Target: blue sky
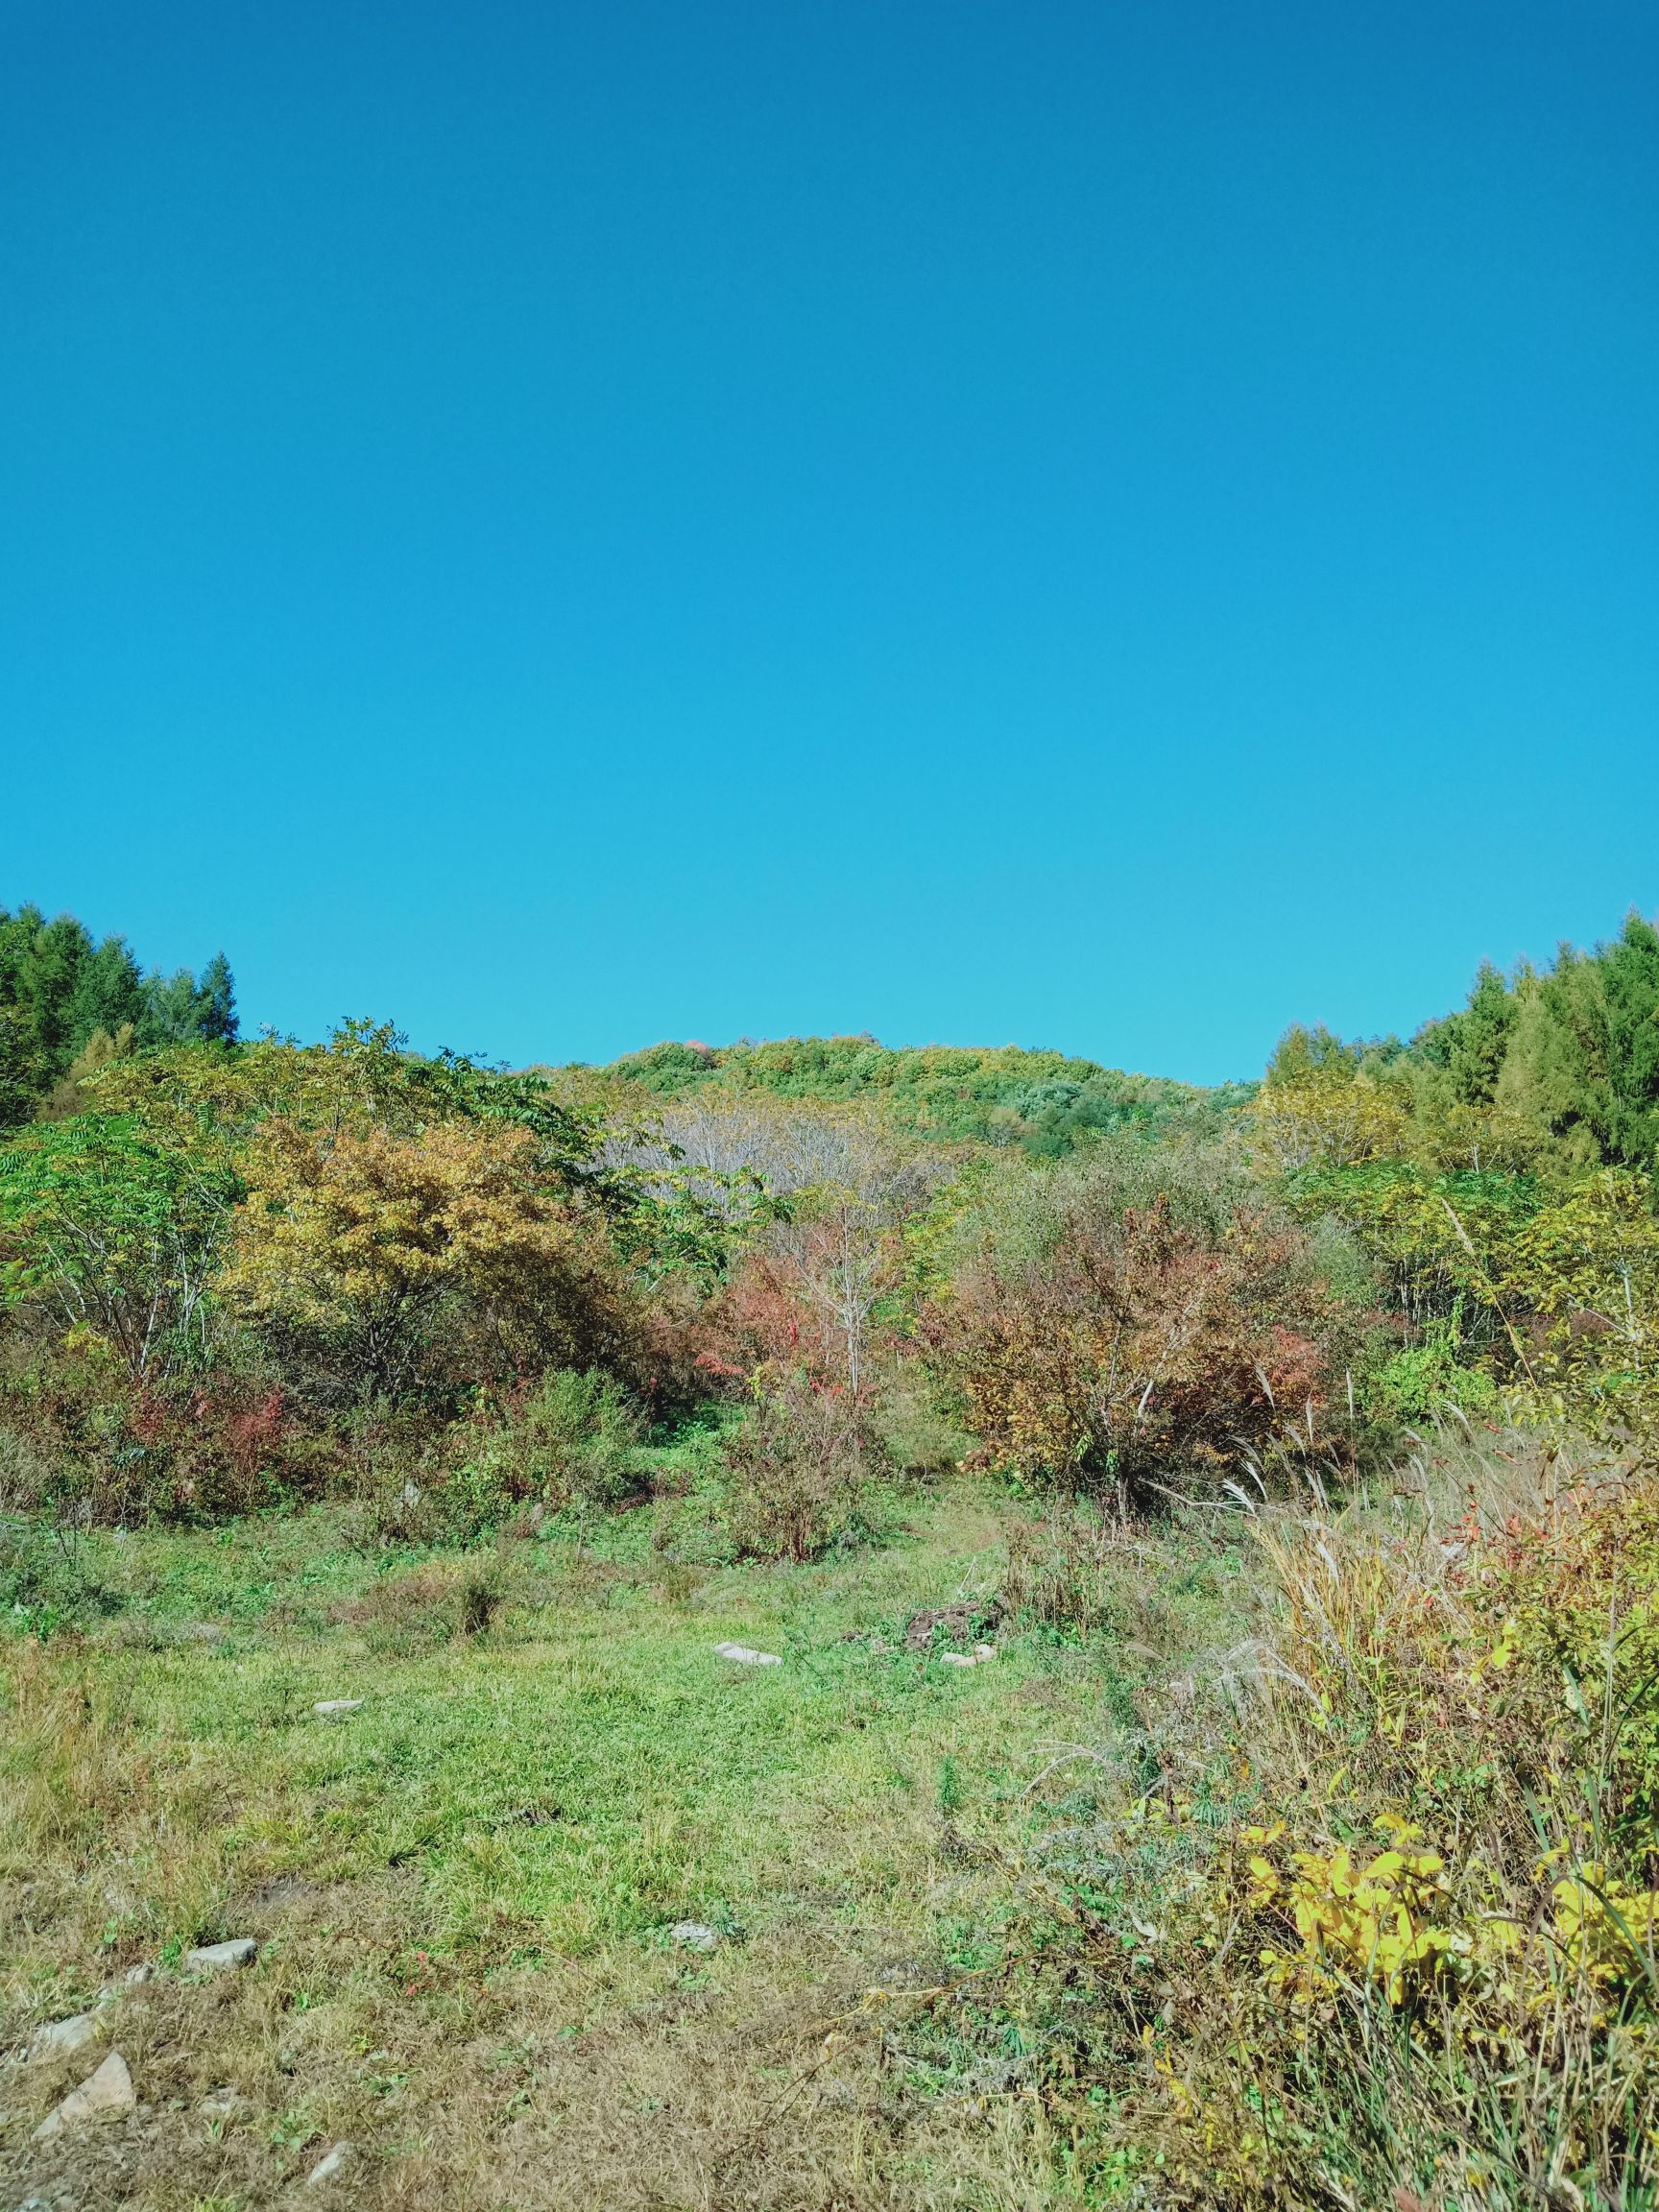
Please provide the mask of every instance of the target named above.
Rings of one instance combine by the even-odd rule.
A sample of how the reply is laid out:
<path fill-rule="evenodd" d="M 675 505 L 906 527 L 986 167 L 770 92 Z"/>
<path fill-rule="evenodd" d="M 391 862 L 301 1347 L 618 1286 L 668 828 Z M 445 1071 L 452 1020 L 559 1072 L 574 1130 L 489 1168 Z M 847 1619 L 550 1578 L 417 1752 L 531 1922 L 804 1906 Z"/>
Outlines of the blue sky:
<path fill-rule="evenodd" d="M 1475 963 L 1601 935 L 1659 893 L 1659 13 L 1644 4 L 1331 6 L 874 0 L 240 7 L 16 0 L 0 34 L 0 900 L 71 908 L 167 967 L 228 950 L 247 1020 L 315 1036 L 349 1011 L 507 1060 L 603 1056 L 663 1037 L 871 1030 L 888 1042 L 1027 1042 L 1200 1080 L 1254 1071 L 1289 1020 L 1402 1029 L 1461 998 Z"/>

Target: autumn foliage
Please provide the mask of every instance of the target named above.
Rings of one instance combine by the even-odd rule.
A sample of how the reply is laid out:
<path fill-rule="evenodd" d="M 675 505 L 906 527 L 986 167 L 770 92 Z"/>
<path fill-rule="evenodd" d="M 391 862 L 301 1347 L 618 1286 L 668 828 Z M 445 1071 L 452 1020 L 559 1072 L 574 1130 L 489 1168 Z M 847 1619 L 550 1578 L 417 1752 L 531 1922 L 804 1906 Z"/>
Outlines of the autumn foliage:
<path fill-rule="evenodd" d="M 359 1380 L 388 1390 L 415 1380 L 434 1357 L 440 1320 L 453 1333 L 448 1358 L 469 1346 L 485 1371 L 511 1373 L 534 1366 L 587 1365 L 621 1345 L 628 1323 L 627 1297 L 598 1224 L 577 1205 L 537 1179 L 532 1132 L 509 1123 L 451 1120 L 412 1136 L 374 1126 L 334 1134 L 276 1117 L 261 1127 L 245 1166 L 248 1190 L 223 1291 L 260 1323 L 334 1344 L 340 1359 Z"/>
<path fill-rule="evenodd" d="M 1225 1468 L 1292 1428 L 1315 1450 L 1333 1442 L 1332 1401 L 1343 1391 L 1344 1319 L 1310 1263 L 1306 1239 L 1293 1226 L 1259 1209 L 1240 1208 L 1223 1226 L 1181 1217 L 1166 1191 L 1121 1209 L 1093 1201 L 1085 1189 L 1067 1207 L 1052 1242 L 1009 1257 L 989 1241 L 927 1315 L 926 1332 L 938 1361 L 960 1386 L 985 1459 L 1031 1479 L 1134 1489 L 1147 1480 Z"/>

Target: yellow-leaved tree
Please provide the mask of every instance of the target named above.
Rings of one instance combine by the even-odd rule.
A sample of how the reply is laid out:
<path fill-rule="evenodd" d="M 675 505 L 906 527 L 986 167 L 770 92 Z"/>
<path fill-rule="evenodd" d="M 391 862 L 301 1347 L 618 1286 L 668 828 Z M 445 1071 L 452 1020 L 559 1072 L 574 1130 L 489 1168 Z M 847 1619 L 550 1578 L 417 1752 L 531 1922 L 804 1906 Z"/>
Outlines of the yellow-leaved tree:
<path fill-rule="evenodd" d="M 366 1396 L 410 1385 L 428 1376 L 507 1375 L 547 1365 L 615 1364 L 637 1326 L 632 1297 L 596 1214 L 543 1178 L 534 1134 L 513 1123 L 455 1118 L 409 1135 L 371 1125 L 327 1131 L 278 1114 L 261 1123 L 244 1159 L 246 1196 L 220 1290 L 272 1334 L 304 1339 L 313 1355 L 331 1350 L 330 1369 L 340 1386 Z"/>
<path fill-rule="evenodd" d="M 1503 1286 L 1516 1307 L 1525 1299 L 1534 1315 L 1529 1364 L 1537 1382 L 1551 1391 L 1575 1418 L 1599 1428 L 1647 1439 L 1659 1432 L 1659 1226 L 1649 1176 L 1610 1166 L 1588 1176 L 1553 1203 L 1540 1209 L 1512 1240 Z"/>

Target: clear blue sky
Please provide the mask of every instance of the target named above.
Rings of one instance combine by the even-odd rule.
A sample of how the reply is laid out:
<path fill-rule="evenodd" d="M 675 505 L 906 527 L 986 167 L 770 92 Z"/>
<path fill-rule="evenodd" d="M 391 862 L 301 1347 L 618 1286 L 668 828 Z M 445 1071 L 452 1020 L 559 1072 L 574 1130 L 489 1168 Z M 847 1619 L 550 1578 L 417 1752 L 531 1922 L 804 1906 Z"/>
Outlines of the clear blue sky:
<path fill-rule="evenodd" d="M 1199 1079 L 1255 1071 L 1288 1020 L 1404 1029 L 1460 998 L 1475 963 L 1606 933 L 1659 892 L 1659 14 L 1633 5 L 1075 0 L 584 0 L 249 5 L 13 0 L 0 32 L 0 900 L 71 908 L 167 967 L 228 950 L 247 1020 L 314 1036 L 349 1011 L 493 1057 L 600 1057 L 661 1038 L 871 1029 L 887 1042 L 1023 1042 Z"/>

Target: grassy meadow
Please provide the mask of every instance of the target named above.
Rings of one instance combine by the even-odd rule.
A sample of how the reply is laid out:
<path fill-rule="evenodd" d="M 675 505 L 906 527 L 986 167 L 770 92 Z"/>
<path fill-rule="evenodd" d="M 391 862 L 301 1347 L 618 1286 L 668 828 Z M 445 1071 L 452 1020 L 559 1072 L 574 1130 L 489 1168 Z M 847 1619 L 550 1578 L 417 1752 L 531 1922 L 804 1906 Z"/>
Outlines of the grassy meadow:
<path fill-rule="evenodd" d="M 0 922 L 0 2207 L 238 2212 L 291 2205 L 890 2212 L 1656 2212 L 1659 2123 L 1659 932 L 1637 917 L 1597 951 L 1477 979 L 1467 1006 L 1401 1042 L 1292 1029 L 1258 1084 L 1202 1093 L 1042 1052 L 886 1049 L 864 1038 L 661 1046 L 607 1069 L 520 1072 L 411 1051 L 391 1025 L 349 1022 L 325 1045 L 239 1038 L 228 967 L 145 985 L 127 949 L 25 908 Z"/>
<path fill-rule="evenodd" d="M 78 1565 L 106 1619 L 12 1652 L 15 1702 L 5 1758 L 6 2013 L 12 2034 L 88 2008 L 137 1963 L 156 1974 L 95 2015 L 142 2079 L 149 2120 L 138 2145 L 87 2149 L 69 2162 L 84 2201 L 224 2208 L 272 2200 L 341 2138 L 359 2146 L 349 2200 L 376 2205 L 1031 2203 L 1048 2200 L 1043 2115 L 975 2050 L 904 2059 L 902 2020 L 923 1992 L 988 1962 L 1005 1853 L 1095 1806 L 1095 1775 L 1154 1656 L 1047 1628 L 995 1629 L 996 1660 L 960 1670 L 904 1647 L 907 1624 L 924 1608 L 990 1606 L 1005 1580 L 1005 1503 L 962 1484 L 928 1499 L 894 1500 L 883 1543 L 837 1561 L 697 1570 L 651 1550 L 648 1512 L 586 1541 L 570 1527 L 478 1548 L 365 1557 L 328 1508 L 208 1531 L 89 1538 Z M 27 2134 L 84 2064 L 34 2067 L 12 2089 L 6 2149 L 15 2192 L 38 2166 Z M 1167 1595 L 1178 1645 L 1203 1635 L 1228 1573 L 1199 1561 Z M 249 1934 L 261 1944 L 252 1968 L 201 1981 L 178 1968 L 187 1947 Z M 728 1639 L 780 1655 L 780 1667 L 732 1665 L 713 1649 Z M 709 1952 L 681 1949 L 667 1931 L 689 1920 L 716 1933 Z M 338 1719 L 313 1710 L 336 1697 L 363 1701 Z"/>

